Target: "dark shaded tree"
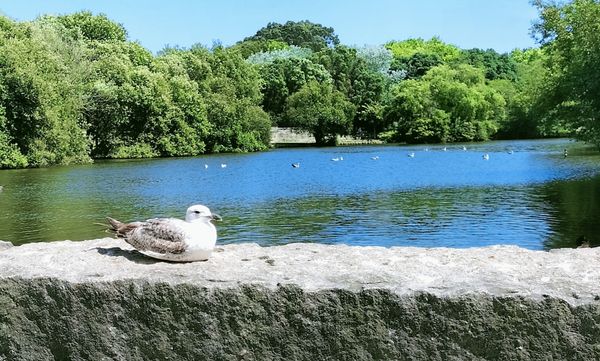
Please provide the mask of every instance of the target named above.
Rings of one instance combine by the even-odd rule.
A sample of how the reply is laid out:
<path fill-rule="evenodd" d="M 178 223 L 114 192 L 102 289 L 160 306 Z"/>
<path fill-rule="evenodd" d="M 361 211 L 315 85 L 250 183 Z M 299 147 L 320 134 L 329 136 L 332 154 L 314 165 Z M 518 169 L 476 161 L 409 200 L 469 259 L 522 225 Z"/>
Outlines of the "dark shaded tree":
<path fill-rule="evenodd" d="M 497 79 L 502 79 L 515 80 L 517 75 L 517 64 L 511 56 L 507 53 L 501 54 L 492 49 L 482 50 L 483 49 L 472 48 L 474 49 L 462 50 L 459 62 L 469 64 L 476 67 L 484 69 L 486 79 L 492 80 Z"/>
<path fill-rule="evenodd" d="M 328 48 L 314 54 L 312 58 L 314 62 L 321 64 L 331 75 L 334 87 L 345 95 L 352 103 L 357 111 L 354 119 L 353 134 L 364 137 L 372 137 L 382 127 L 376 116 L 380 112 L 372 112 L 380 101 L 385 87 L 386 78 L 381 72 L 374 70 L 363 58 L 359 56 L 356 49 L 340 45 L 333 48 Z"/>
<path fill-rule="evenodd" d="M 307 59 L 297 58 L 290 58 L 286 59 L 278 59 L 270 63 L 259 66 L 263 81 L 262 91 L 263 95 L 262 105 L 264 110 L 270 114 L 279 126 L 288 126 L 290 125 L 286 117 L 284 116 L 286 103 L 289 96 L 295 93 L 308 83 L 312 81 L 323 82 L 331 82 L 331 76 L 324 67 Z"/>
<path fill-rule="evenodd" d="M 408 57 L 399 57 L 395 58 L 391 65 L 391 70 L 400 71 L 406 71 L 406 79 L 417 79 L 421 77 L 430 69 L 436 66 L 443 64 L 442 58 L 437 53 L 415 53 Z"/>
<path fill-rule="evenodd" d="M 344 94 L 334 89 L 332 85 L 328 83 L 320 83 L 314 82 L 310 82 L 297 92 L 288 98 L 287 117 L 290 123 L 298 128 L 312 133 L 315 138 L 317 145 L 336 145 L 338 135 L 347 135 L 352 129 L 352 122 L 355 111 L 354 105 L 345 98 Z"/>
<path fill-rule="evenodd" d="M 545 80 L 545 96 L 538 99 L 539 109 L 543 110 L 546 115 L 556 123 L 567 128 L 578 138 L 595 144 L 600 148 L 600 77 L 600 38 L 597 33 L 600 28 L 600 2 L 596 0 L 574 0 L 568 3 L 559 3 L 552 1 L 535 0 L 534 2 L 540 13 L 540 20 L 533 29 L 547 55 L 546 65 L 549 69 L 548 76 Z"/>

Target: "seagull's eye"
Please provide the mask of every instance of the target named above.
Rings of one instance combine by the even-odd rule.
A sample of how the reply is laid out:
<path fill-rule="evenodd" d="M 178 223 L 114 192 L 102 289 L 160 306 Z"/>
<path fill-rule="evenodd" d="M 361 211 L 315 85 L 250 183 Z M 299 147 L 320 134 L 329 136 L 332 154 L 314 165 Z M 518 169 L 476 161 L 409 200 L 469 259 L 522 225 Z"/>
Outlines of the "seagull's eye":
<path fill-rule="evenodd" d="M 201 212 L 197 210 L 193 212 L 196 214 L 200 214 Z"/>

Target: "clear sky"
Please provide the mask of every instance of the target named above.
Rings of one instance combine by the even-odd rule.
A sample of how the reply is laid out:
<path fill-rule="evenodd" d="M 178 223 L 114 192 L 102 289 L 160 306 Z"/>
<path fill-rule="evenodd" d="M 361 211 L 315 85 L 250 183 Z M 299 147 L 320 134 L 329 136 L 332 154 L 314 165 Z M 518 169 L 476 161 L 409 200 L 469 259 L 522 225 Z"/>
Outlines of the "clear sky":
<path fill-rule="evenodd" d="M 465 48 L 492 48 L 500 52 L 536 46 L 529 34 L 532 23 L 537 17 L 536 10 L 529 4 L 529 0 L 194 0 L 95 0 L 0 0 L 0 12 L 16 20 L 31 20 L 42 14 L 62 14 L 85 10 L 105 14 L 111 19 L 124 25 L 128 32 L 130 40 L 136 40 L 153 52 L 159 51 L 166 45 L 188 47 L 196 43 L 210 46 L 217 40 L 226 45 L 230 45 L 254 33 L 269 22 L 280 22 L 306 20 L 334 28 L 342 43 L 348 45 L 383 44 L 391 40 L 402 40 L 413 37 L 431 38 L 438 35 L 443 41 Z"/>

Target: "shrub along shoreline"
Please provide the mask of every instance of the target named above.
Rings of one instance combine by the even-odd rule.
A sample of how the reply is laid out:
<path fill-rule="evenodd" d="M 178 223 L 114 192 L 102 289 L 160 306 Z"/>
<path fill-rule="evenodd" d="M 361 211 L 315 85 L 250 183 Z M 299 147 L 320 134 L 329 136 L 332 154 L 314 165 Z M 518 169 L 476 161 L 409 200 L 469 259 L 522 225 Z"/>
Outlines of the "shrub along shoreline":
<path fill-rule="evenodd" d="M 0 15 L 0 169 L 90 162 L 94 159 L 194 156 L 207 153 L 260 151 L 270 148 L 271 127 L 294 127 L 310 133 L 318 145 L 335 145 L 342 135 L 367 142 L 445 143 L 494 139 L 572 136 L 600 145 L 600 126 L 597 121 L 600 110 L 595 83 L 589 81 L 600 68 L 595 62 L 600 56 L 587 56 L 598 48 L 593 26 L 600 25 L 600 4 L 591 0 L 577 0 L 559 6 L 536 1 L 541 20 L 532 28 L 543 46 L 500 54 L 491 49 L 460 49 L 437 38 L 391 41 L 380 46 L 350 47 L 341 44 L 333 29 L 306 21 L 270 24 L 232 46 L 166 48 L 155 55 L 127 37 L 126 28 L 105 16 L 85 12 L 56 16 L 42 16 L 32 21 L 19 22 Z"/>

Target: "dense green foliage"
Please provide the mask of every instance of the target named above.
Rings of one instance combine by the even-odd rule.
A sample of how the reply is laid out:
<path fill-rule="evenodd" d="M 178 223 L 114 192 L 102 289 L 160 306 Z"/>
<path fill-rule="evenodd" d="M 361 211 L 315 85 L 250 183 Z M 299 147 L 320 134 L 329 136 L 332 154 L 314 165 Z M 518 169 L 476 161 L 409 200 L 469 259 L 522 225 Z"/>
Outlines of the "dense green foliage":
<path fill-rule="evenodd" d="M 167 49 L 156 57 L 136 43 L 127 41 L 125 28 L 101 15 L 97 16 L 85 12 L 58 17 L 44 16 L 32 22 L 16 22 L 0 17 L 0 167 L 5 168 L 88 162 L 93 158 L 119 158 L 196 155 L 207 152 L 264 150 L 269 146 L 271 120 L 262 109 L 261 78 L 256 68 L 249 64 L 234 50 L 219 48 L 210 50 L 200 47 L 185 50 Z"/>
<path fill-rule="evenodd" d="M 387 110 L 387 116 L 398 120 L 396 134 L 403 140 L 410 142 L 430 142 L 473 141 L 489 139 L 496 131 L 498 127 L 498 120 L 503 119 L 505 102 L 503 97 L 491 87 L 485 85 L 483 71 L 466 64 L 462 64 L 452 68 L 446 65 L 435 67 L 419 80 L 414 79 L 403 81 L 393 88 L 393 94 L 391 103 Z"/>
<path fill-rule="evenodd" d="M 287 118 L 300 129 L 308 131 L 312 133 L 316 140 L 317 145 L 335 145 L 337 141 L 337 135 L 344 134 L 348 134 L 352 128 L 352 120 L 355 110 L 354 106 L 347 100 L 343 93 L 337 90 L 330 84 L 326 82 L 321 82 L 311 81 L 301 88 L 300 90 L 289 97 L 287 107 Z"/>
<path fill-rule="evenodd" d="M 308 21 L 301 21 L 299 22 L 289 21 L 284 24 L 270 23 L 265 27 L 258 30 L 256 34 L 243 40 L 243 42 L 249 42 L 268 43 L 274 41 L 306 48 L 316 51 L 339 44 L 339 40 L 333 28 L 323 26 L 319 24 L 315 24 Z"/>
<path fill-rule="evenodd" d="M 504 79 L 515 80 L 517 63 L 509 54 L 500 54 L 492 49 L 485 50 L 479 49 L 470 49 L 462 52 L 462 61 L 468 64 L 484 69 L 486 79 L 494 80 L 495 79 Z"/>
<path fill-rule="evenodd" d="M 540 11 L 540 20 L 535 29 L 546 55 L 545 64 L 547 70 L 544 87 L 545 96 L 539 99 L 539 106 L 550 120 L 549 124 L 556 124 L 572 131 L 581 139 L 592 142 L 600 146 L 600 0 L 577 0 L 561 5 L 553 2 L 539 0 L 535 2 Z"/>
<path fill-rule="evenodd" d="M 334 29 L 307 21 L 272 23 L 231 47 L 215 46 L 211 49 L 196 45 L 189 49 L 168 48 L 154 55 L 137 43 L 128 41 L 126 29 L 104 16 L 84 12 L 60 16 L 43 16 L 31 22 L 18 22 L 0 16 L 0 169 L 88 162 L 95 158 L 123 158 L 195 155 L 212 152 L 238 152 L 268 149 L 271 125 L 303 128 L 314 134 L 319 144 L 335 144 L 338 135 L 349 134 L 362 138 L 412 142 L 444 142 L 484 140 L 494 138 L 524 138 L 573 134 L 600 146 L 600 37 L 600 1 L 578 0 L 563 4 L 536 0 L 541 17 L 533 30 L 543 46 L 501 54 L 491 49 L 460 49 L 437 38 L 393 41 L 381 46 L 356 48 L 341 45 Z"/>

